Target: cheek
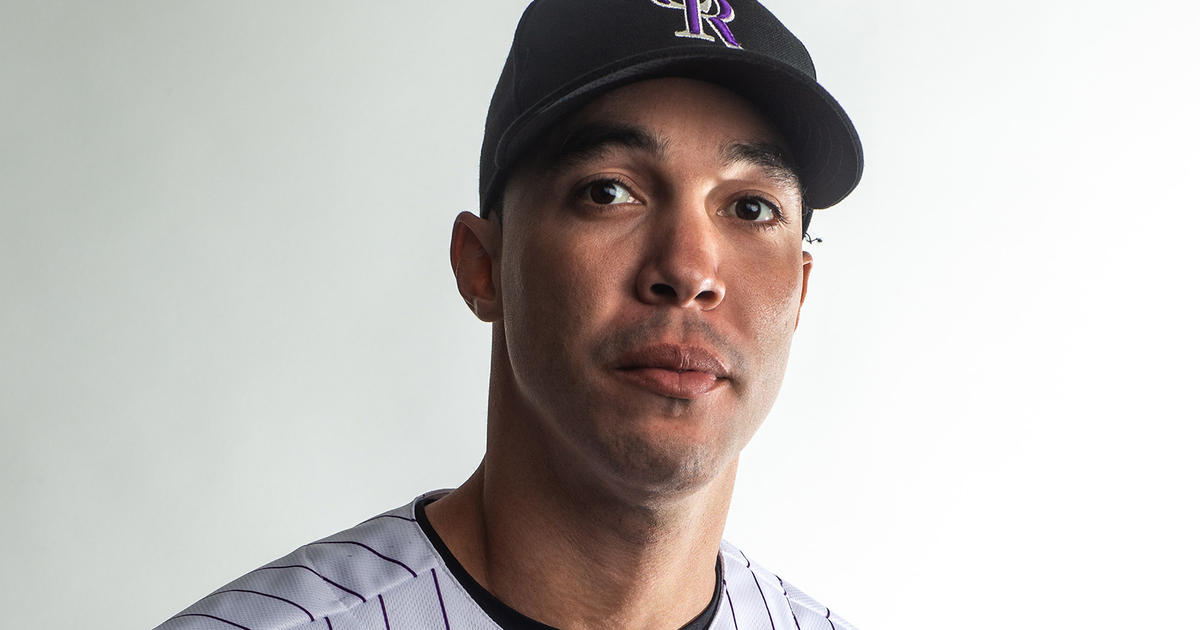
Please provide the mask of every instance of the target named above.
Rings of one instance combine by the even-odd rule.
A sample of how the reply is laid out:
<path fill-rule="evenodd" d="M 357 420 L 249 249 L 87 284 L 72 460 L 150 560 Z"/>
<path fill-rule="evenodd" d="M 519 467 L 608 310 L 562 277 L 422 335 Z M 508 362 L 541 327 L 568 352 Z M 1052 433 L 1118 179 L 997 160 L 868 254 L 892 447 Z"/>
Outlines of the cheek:
<path fill-rule="evenodd" d="M 743 330 L 753 331 L 753 342 L 761 359 L 761 369 L 764 377 L 777 382 L 781 381 L 787 361 L 803 288 L 802 254 L 798 253 L 794 256 L 783 256 L 782 260 L 766 267 L 762 272 L 743 281 L 749 307 L 744 313 Z"/>
<path fill-rule="evenodd" d="M 502 264 L 502 282 L 506 328 L 514 328 L 512 332 L 538 336 L 547 340 L 557 338 L 561 347 L 580 339 L 601 326 L 616 303 L 616 290 L 620 273 L 603 244 L 543 231 L 539 236 L 524 240 L 506 252 Z"/>

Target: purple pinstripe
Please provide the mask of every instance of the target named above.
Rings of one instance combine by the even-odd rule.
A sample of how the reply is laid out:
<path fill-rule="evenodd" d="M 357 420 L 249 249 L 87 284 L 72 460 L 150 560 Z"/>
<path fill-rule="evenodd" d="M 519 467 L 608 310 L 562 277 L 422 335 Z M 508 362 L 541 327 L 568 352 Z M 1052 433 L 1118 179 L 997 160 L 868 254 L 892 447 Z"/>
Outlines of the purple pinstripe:
<path fill-rule="evenodd" d="M 441 609 L 446 630 L 450 630 L 450 626 L 444 600 L 442 594 L 436 573 L 436 568 L 431 568 L 431 573 L 433 576 L 435 588 Z"/>
<path fill-rule="evenodd" d="M 797 630 L 801 630 L 799 625 L 798 620 L 795 615 L 794 609 L 792 609 L 791 603 L 789 599 L 788 606 L 789 610 L 791 613 Z M 777 575 L 774 577 L 776 577 L 780 584 L 785 600 L 788 600 L 786 588 L 782 579 Z"/>
<path fill-rule="evenodd" d="M 381 614 L 383 618 L 385 625 L 385 630 L 390 630 L 390 624 L 388 616 L 386 607 L 383 599 L 382 594 L 378 594 L 378 599 L 381 610 Z"/>
<path fill-rule="evenodd" d="M 727 582 L 723 578 L 722 582 L 725 592 L 735 630 L 738 628 L 737 620 L 736 619 L 736 615 L 730 594 L 727 586 Z"/>
<path fill-rule="evenodd" d="M 243 630 L 251 630 L 250 628 L 243 626 L 222 618 L 211 615 L 200 613 L 184 613 L 171 618 L 173 619 L 183 617 L 200 617 L 209 618 Z"/>
<path fill-rule="evenodd" d="M 365 603 L 366 599 L 360 594 L 327 578 L 311 568 L 303 565 L 286 565 L 282 566 L 274 566 L 262 567 L 253 571 L 254 572 L 268 570 L 295 569 L 302 569 L 312 573 L 326 582 L 342 590 L 355 596 Z"/>
<path fill-rule="evenodd" d="M 343 544 L 355 545 L 363 548 L 382 559 L 400 566 L 407 570 L 415 578 L 417 574 L 412 569 L 402 562 L 384 555 L 365 544 L 354 541 L 318 541 L 305 546 Z"/>
<path fill-rule="evenodd" d="M 384 514 L 366 520 L 359 524 L 360 525 L 377 520 L 385 518 L 390 518 L 402 520 L 412 523 L 417 523 L 416 519 L 396 515 Z"/>
<path fill-rule="evenodd" d="M 303 611 L 309 617 L 310 621 L 315 621 L 314 616 L 306 609 L 297 603 L 279 596 L 274 595 L 257 591 L 242 589 L 227 589 L 212 593 L 209 597 L 220 594 L 238 592 L 243 593 L 254 594 L 274 599 L 288 603 Z"/>
<path fill-rule="evenodd" d="M 772 630 L 775 630 L 775 626 L 771 612 L 767 600 L 755 573 L 751 568 L 751 564 L 745 554 L 739 550 L 743 558 L 746 562 L 747 569 L 749 570 L 752 577 L 759 592 L 765 607 Z"/>

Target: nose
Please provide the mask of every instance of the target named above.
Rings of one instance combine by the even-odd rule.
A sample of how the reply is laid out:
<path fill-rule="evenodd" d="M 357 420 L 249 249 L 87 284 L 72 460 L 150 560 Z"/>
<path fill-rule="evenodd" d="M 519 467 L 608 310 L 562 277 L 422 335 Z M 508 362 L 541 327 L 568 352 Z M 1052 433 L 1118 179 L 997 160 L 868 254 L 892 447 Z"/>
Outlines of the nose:
<path fill-rule="evenodd" d="M 724 299 L 726 288 L 720 272 L 719 234 L 708 213 L 700 211 L 664 212 L 660 220 L 652 222 L 647 226 L 652 232 L 646 243 L 648 252 L 637 277 L 637 293 L 640 300 L 648 304 L 693 308 L 703 311 L 715 309 Z"/>

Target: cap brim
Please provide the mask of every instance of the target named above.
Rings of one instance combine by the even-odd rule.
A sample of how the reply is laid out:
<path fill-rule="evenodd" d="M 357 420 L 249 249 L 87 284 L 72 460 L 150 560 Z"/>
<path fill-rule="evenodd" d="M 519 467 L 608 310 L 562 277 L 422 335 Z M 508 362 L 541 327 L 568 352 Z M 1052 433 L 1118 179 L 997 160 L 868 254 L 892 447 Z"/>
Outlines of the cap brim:
<path fill-rule="evenodd" d="M 676 47 L 620 60 L 601 69 L 535 104 L 513 122 L 500 138 L 495 156 L 497 172 L 488 186 L 487 198 L 494 199 L 497 184 L 505 179 L 504 166 L 510 166 L 555 124 L 603 93 L 623 85 L 654 78 L 673 77 L 693 78 L 722 85 L 749 100 L 783 135 L 792 154 L 803 187 L 807 205 L 817 209 L 830 207 L 845 198 L 858 185 L 863 169 L 863 151 L 858 135 L 847 114 L 831 95 L 807 74 L 769 57 L 749 51 L 700 47 Z"/>

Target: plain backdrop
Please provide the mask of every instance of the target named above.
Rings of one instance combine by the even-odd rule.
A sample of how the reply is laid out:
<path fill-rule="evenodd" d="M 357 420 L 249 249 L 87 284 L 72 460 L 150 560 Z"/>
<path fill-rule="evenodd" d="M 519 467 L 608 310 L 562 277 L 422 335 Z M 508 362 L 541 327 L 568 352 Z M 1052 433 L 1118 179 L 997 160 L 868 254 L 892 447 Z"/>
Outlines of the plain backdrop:
<path fill-rule="evenodd" d="M 0 625 L 10 628 L 148 629 L 226 582 L 301 545 L 467 477 L 482 455 L 489 330 L 465 309 L 451 281 L 447 245 L 453 216 L 476 207 L 477 158 L 486 106 L 524 2 L 29 1 L 0 1 Z M 846 202 L 815 217 L 815 269 L 783 394 L 744 458 L 726 535 L 755 558 L 866 630 L 1195 627 L 1198 547 L 1197 262 L 1198 10 L 1188 2 L 773 0 L 768 5 L 809 45 L 822 80 L 855 119 L 868 156 L 863 184 Z"/>

